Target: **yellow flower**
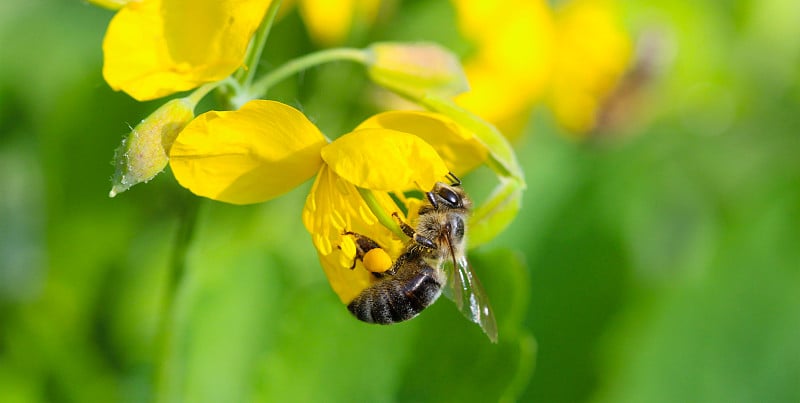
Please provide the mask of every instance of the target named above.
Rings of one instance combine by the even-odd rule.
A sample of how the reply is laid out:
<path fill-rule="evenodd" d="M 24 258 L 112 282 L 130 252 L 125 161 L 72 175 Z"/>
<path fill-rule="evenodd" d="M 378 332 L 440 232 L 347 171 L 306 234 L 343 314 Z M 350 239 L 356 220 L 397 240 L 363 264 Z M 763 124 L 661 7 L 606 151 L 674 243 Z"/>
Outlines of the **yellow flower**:
<path fill-rule="evenodd" d="M 459 29 L 464 37 L 474 44 L 475 52 L 463 62 L 471 90 L 457 98 L 460 104 L 498 126 L 503 132 L 516 131 L 524 124 L 525 115 L 535 101 L 542 97 L 546 90 L 553 66 L 553 61 L 555 30 L 551 12 L 545 0 L 514 0 L 503 2 L 483 0 L 453 0 L 459 23 Z"/>
<path fill-rule="evenodd" d="M 579 135 L 592 130 L 597 124 L 597 114 L 606 98 L 612 91 L 628 68 L 631 58 L 632 46 L 628 37 L 621 29 L 616 12 L 611 1 L 605 0 L 574 0 L 557 11 L 556 20 L 558 36 L 556 41 L 557 57 L 551 85 L 551 92 L 548 100 L 556 118 L 567 130 Z"/>
<path fill-rule="evenodd" d="M 381 0 L 341 0 L 337 1 L 323 0 L 298 0 L 299 9 L 311 37 L 322 46 L 329 46 L 343 43 L 353 26 L 359 24 L 371 24 L 377 17 L 381 4 Z"/>
<path fill-rule="evenodd" d="M 115 90 L 122 90 L 138 100 L 148 100 L 195 88 L 202 84 L 220 80 L 228 76 L 241 66 L 251 37 L 259 25 L 269 5 L 269 0 L 143 0 L 127 2 L 110 21 L 103 43 L 104 60 L 103 75 L 108 84 Z"/>
<path fill-rule="evenodd" d="M 196 194 L 217 200 L 235 204 L 246 204 L 266 201 L 289 190 L 311 177 L 322 163 L 320 151 L 327 142 L 321 132 L 298 111 L 280 103 L 268 101 L 251 101 L 237 111 L 207 112 L 197 117 L 179 134 L 170 151 L 170 166 L 179 183 Z"/>
<path fill-rule="evenodd" d="M 406 208 L 416 203 L 402 194 L 409 190 L 428 190 L 449 172 L 462 174 L 486 160 L 486 152 L 474 136 L 444 115 L 430 112 L 387 112 L 371 117 L 354 130 L 329 143 L 322 134 L 302 113 L 287 105 L 275 101 L 256 100 L 245 104 L 239 111 L 206 113 L 193 120 L 176 139 L 170 151 L 170 165 L 179 183 L 196 194 L 225 202 L 240 204 L 262 202 L 278 196 L 317 174 L 303 211 L 303 221 L 312 238 L 324 270 L 334 290 L 344 302 L 348 302 L 376 279 L 359 263 L 351 270 L 356 251 L 354 240 L 344 231 L 351 231 L 368 236 L 377 242 L 395 259 L 402 252 L 403 242 L 392 233 L 381 219 L 395 212 L 404 217 L 403 210 L 389 194 L 406 200 Z M 375 208 L 386 214 L 382 217 L 375 216 Z"/>
<path fill-rule="evenodd" d="M 452 0 L 456 9 L 461 33 L 475 45 L 475 52 L 463 62 L 472 90 L 458 98 L 458 102 L 501 128 L 504 133 L 512 134 L 521 130 L 527 119 L 531 106 L 544 100 L 551 106 L 558 121 L 567 129 L 577 133 L 586 132 L 594 127 L 597 112 L 603 101 L 625 72 L 630 60 L 630 41 L 621 26 L 612 0 L 573 0 L 553 11 L 546 0 L 512 0 L 500 3 L 486 0 Z"/>

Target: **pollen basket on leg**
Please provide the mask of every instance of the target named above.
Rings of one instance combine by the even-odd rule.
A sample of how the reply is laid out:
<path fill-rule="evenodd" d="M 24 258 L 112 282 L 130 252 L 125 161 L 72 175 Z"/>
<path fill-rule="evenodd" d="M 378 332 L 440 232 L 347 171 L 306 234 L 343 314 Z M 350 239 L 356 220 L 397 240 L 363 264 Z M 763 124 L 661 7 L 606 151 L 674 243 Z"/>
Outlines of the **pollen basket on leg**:
<path fill-rule="evenodd" d="M 383 273 L 390 269 L 393 263 L 391 258 L 385 250 L 381 249 L 373 249 L 366 253 L 363 260 L 364 267 L 371 272 Z"/>

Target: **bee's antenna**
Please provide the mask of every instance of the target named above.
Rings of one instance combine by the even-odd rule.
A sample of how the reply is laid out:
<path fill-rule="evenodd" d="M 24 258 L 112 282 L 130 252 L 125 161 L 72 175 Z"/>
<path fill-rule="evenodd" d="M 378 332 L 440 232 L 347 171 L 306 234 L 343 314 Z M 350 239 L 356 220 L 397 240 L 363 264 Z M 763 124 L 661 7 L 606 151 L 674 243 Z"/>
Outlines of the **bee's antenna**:
<path fill-rule="evenodd" d="M 446 176 L 447 179 L 452 181 L 451 185 L 454 186 L 460 186 L 461 184 L 461 180 L 451 172 L 448 172 L 448 174 Z"/>

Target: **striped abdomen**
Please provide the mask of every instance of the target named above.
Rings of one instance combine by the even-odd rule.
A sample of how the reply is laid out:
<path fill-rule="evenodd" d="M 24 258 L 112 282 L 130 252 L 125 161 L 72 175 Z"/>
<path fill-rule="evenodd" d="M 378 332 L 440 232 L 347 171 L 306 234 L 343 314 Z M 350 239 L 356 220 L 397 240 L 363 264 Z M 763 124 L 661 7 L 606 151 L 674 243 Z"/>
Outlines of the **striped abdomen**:
<path fill-rule="evenodd" d="M 443 283 L 443 275 L 429 265 L 421 258 L 404 255 L 395 263 L 396 271 L 395 275 L 388 275 L 364 290 L 352 301 L 348 304 L 348 308 L 358 319 L 369 323 L 390 324 L 407 320 L 414 317 L 431 304 L 440 296 Z"/>

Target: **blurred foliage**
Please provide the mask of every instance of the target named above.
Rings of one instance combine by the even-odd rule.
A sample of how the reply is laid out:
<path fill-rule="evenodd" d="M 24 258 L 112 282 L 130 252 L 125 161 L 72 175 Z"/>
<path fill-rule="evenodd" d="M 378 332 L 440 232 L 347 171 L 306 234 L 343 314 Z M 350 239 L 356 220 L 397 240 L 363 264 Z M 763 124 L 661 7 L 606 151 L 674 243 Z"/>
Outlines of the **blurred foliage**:
<path fill-rule="evenodd" d="M 370 326 L 352 319 L 328 285 L 299 216 L 308 185 L 270 203 L 242 207 L 195 199 L 165 174 L 114 199 L 108 199 L 111 154 L 123 135 L 158 104 L 141 104 L 108 89 L 100 74 L 102 33 L 112 14 L 80 2 L 40 0 L 0 4 L 0 279 L 0 401 L 52 401 L 476 401 L 511 400 L 557 402 L 800 401 L 800 185 L 800 7 L 790 0 L 669 2 L 620 2 L 624 21 L 633 34 L 655 34 L 660 68 L 640 90 L 621 123 L 581 144 L 568 140 L 546 109 L 536 109 L 517 149 L 529 183 L 520 215 L 506 232 L 470 257 L 494 304 L 500 327 L 500 344 L 493 345 L 448 302 L 437 303 L 416 320 L 388 327 Z M 316 68 L 275 88 L 271 96 L 302 109 L 326 132 L 343 133 L 374 111 L 363 70 L 343 63 Z M 396 18 L 375 25 L 368 40 L 434 39 L 459 51 L 465 47 L 452 33 L 453 13 L 447 2 L 408 1 L 398 6 Z M 275 26 L 274 36 L 293 40 L 272 42 L 264 57 L 266 68 L 313 48 L 298 15 L 293 11 Z M 187 223 L 182 217 L 193 208 L 199 209 L 174 299 L 167 291 Z M 483 171 L 467 177 L 465 185 L 479 195 L 489 181 Z"/>

